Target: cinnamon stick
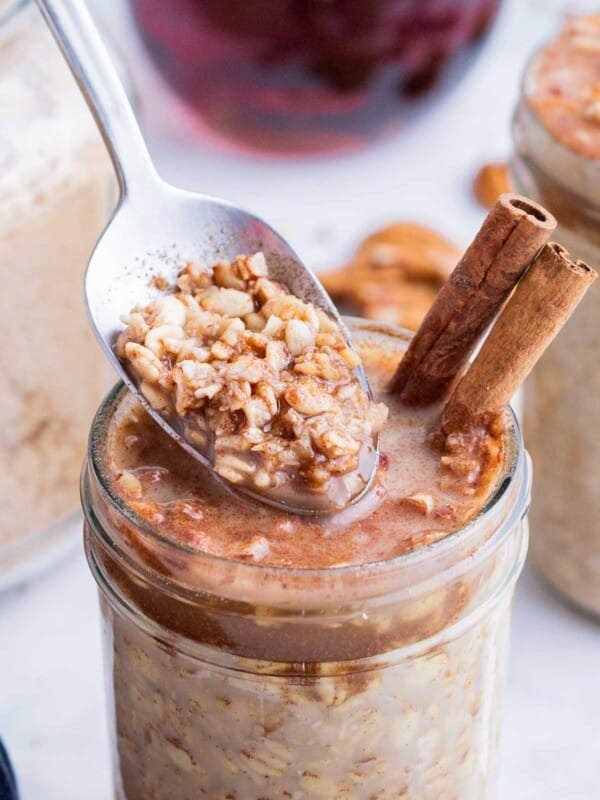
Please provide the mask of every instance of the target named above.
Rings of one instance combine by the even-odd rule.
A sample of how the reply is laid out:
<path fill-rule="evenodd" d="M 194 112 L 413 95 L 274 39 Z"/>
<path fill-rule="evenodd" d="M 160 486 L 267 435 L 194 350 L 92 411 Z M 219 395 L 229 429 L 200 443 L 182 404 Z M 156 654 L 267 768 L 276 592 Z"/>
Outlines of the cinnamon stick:
<path fill-rule="evenodd" d="M 476 358 L 453 392 L 442 414 L 442 431 L 447 434 L 470 425 L 490 412 L 496 412 L 508 403 L 517 389 L 525 379 L 546 348 L 558 333 L 597 276 L 594 270 L 582 261 L 572 261 L 567 251 L 560 245 L 553 242 L 544 246 L 501 313 Z"/>
<path fill-rule="evenodd" d="M 473 349 L 537 253 L 556 227 L 556 220 L 543 207 L 528 199 L 515 194 L 503 194 L 492 207 L 479 232 L 444 286 L 413 339 L 392 381 L 391 389 L 406 403 L 412 405 L 426 405 L 444 397 L 465 365 Z"/>

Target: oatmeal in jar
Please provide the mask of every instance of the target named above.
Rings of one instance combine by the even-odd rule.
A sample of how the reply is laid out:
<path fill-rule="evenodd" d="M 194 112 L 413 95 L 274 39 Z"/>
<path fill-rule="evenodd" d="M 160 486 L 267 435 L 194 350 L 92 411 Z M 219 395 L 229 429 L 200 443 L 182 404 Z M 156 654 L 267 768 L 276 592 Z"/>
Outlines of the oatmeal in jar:
<path fill-rule="evenodd" d="M 362 800 L 397 798 L 483 800 L 493 795 L 498 718 L 512 589 L 524 558 L 529 477 L 518 432 L 510 423 L 470 440 L 457 434 L 448 438 L 442 453 L 429 445 L 439 406 L 407 410 L 385 392 L 408 340 L 401 331 L 354 321 L 353 338 L 378 401 L 387 404 L 391 413 L 380 437 L 381 459 L 375 484 L 366 497 L 333 517 L 305 518 L 230 497 L 193 458 L 183 453 L 122 388 L 117 388 L 103 406 L 93 427 L 90 458 L 83 485 L 87 554 L 101 589 L 106 626 L 106 654 L 112 679 L 115 791 L 119 800 L 331 798 Z"/>
<path fill-rule="evenodd" d="M 600 533 L 597 522 L 600 515 L 600 497 L 594 479 L 600 468 L 600 438 L 597 420 L 597 398 L 600 393 L 600 368 L 597 357 L 600 341 L 598 314 L 600 306 L 600 286 L 595 284 L 580 306 L 577 314 L 563 334 L 549 347 L 525 388 L 524 407 L 525 436 L 535 464 L 536 474 L 532 506 L 532 556 L 545 577 L 569 600 L 588 612 L 600 615 Z M 517 188 L 543 203 L 558 219 L 558 238 L 574 255 L 594 265 L 600 263 L 600 15 L 569 18 L 563 29 L 534 56 L 524 77 L 523 92 L 514 120 L 515 150 L 512 161 L 512 175 Z"/>
<path fill-rule="evenodd" d="M 47 562 L 76 531 L 79 475 L 92 413 L 107 387 L 107 375 L 98 347 L 88 327 L 80 296 L 84 266 L 108 215 L 111 199 L 111 168 L 102 141 L 78 88 L 33 2 L 0 0 L 0 271 L 0 346 L 3 353 L 3 390 L 0 396 L 0 473 L 0 587 L 21 579 L 34 565 Z M 64 370 L 64 353 L 71 353 L 73 369 Z"/>

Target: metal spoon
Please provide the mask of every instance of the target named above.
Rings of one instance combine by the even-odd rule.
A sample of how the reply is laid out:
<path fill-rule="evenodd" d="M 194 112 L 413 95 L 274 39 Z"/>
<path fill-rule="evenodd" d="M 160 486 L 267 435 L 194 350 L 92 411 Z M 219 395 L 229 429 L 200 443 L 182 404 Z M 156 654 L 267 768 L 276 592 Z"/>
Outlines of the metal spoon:
<path fill-rule="evenodd" d="M 156 173 L 130 104 L 99 34 L 82 0 L 36 0 L 97 122 L 116 170 L 120 191 L 117 209 L 97 244 L 87 267 L 85 278 L 85 296 L 89 317 L 95 332 L 110 361 L 128 387 L 162 428 L 203 465 L 212 469 L 209 456 L 186 440 L 177 419 L 166 419 L 150 406 L 138 389 L 133 375 L 127 372 L 114 353 L 113 346 L 122 324 L 119 318 L 137 304 L 145 305 L 161 293 L 153 286 L 152 277 L 160 275 L 172 284 L 180 268 L 190 260 L 209 264 L 262 250 L 266 257 L 272 277 L 287 285 L 293 294 L 322 308 L 334 317 L 349 345 L 349 335 L 330 299 L 313 273 L 303 264 L 284 239 L 262 220 L 224 201 L 171 186 Z M 235 491 L 295 513 L 324 513 L 338 509 L 323 503 L 323 497 L 288 499 L 284 501 L 267 492 L 256 493 L 236 486 Z M 377 465 L 376 441 L 373 456 L 361 469 L 364 485 L 345 505 L 354 502 L 365 493 L 373 479 Z M 364 371 L 360 367 L 356 374 L 364 390 L 370 391 Z"/>

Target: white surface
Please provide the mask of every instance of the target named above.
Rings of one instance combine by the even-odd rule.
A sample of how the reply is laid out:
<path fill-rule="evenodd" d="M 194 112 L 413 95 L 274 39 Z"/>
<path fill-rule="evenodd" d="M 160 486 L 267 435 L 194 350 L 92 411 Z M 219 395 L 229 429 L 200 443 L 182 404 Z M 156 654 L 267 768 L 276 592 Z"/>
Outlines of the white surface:
<path fill-rule="evenodd" d="M 549 23 L 545 11 L 562 4 L 545 0 L 509 0 L 492 40 L 476 67 L 459 88 L 397 136 L 353 156 L 292 162 L 234 156 L 203 149 L 179 128 L 177 111 L 146 71 L 139 50 L 128 43 L 126 51 L 139 87 L 150 146 L 160 171 L 175 182 L 231 198 L 264 216 L 287 234 L 301 255 L 318 268 L 341 261 L 362 234 L 387 221 L 410 219 L 434 225 L 464 245 L 480 223 L 481 213 L 468 194 L 471 175 L 484 161 L 505 157 L 509 149 L 509 120 L 524 59 Z M 0 732 L 14 757 L 24 800 L 110 800 L 110 785 L 99 626 L 94 587 L 81 553 L 73 556 L 36 583 L 0 597 Z M 532 573 L 526 571 L 517 590 L 510 675 L 505 717 L 500 800 L 594 800 L 599 797 L 600 721 L 600 627 L 577 616 L 550 596 Z M 128 31 L 117 0 L 94 0 L 122 42 Z"/>

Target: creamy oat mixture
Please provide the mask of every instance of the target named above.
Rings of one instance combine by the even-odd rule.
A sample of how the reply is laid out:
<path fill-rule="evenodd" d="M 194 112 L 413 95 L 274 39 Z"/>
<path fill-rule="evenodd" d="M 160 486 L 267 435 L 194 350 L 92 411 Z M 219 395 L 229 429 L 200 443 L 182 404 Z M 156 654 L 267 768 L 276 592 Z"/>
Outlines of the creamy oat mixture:
<path fill-rule="evenodd" d="M 295 665 L 276 663 L 263 665 L 266 675 L 213 667 L 148 637 L 126 618 L 113 614 L 104 602 L 103 609 L 111 634 L 111 659 L 117 751 L 115 759 L 117 800 L 391 800 L 494 800 L 501 703 L 508 643 L 510 594 L 493 611 L 456 639 L 408 658 L 389 657 L 391 664 L 361 672 L 360 667 L 322 663 L 306 665 L 307 675 L 288 675 Z M 274 639 L 295 634 L 275 622 L 268 630 Z M 348 635 L 361 628 L 351 624 L 343 626 Z M 326 627 L 320 629 L 321 640 L 330 634 Z"/>
<path fill-rule="evenodd" d="M 544 47 L 537 56 L 530 75 L 531 87 L 528 102 L 548 131 L 564 145 L 573 151 L 592 160 L 600 160 L 600 14 L 591 16 L 574 17 L 553 41 Z"/>
<path fill-rule="evenodd" d="M 117 492 L 123 495 L 131 507 L 168 538 L 187 547 L 231 559 L 249 560 L 272 565 L 302 567 L 327 567 L 383 560 L 439 540 L 474 516 L 488 498 L 503 460 L 502 425 L 498 429 L 498 438 L 479 430 L 468 435 L 451 434 L 441 451 L 430 443 L 440 409 L 436 406 L 408 411 L 384 391 L 398 361 L 394 353 L 383 357 L 376 342 L 362 344 L 359 351 L 375 394 L 391 411 L 380 437 L 381 460 L 376 481 L 368 495 L 354 506 L 332 517 L 310 520 L 233 498 L 214 482 L 194 459 L 186 455 L 151 419 L 132 398 L 125 399 L 109 434 L 109 471 Z"/>
<path fill-rule="evenodd" d="M 290 293 L 284 285 L 269 279 L 267 262 L 261 252 L 209 267 L 187 264 L 178 277 L 176 291 L 162 296 L 144 308 L 136 307 L 124 320 L 127 326 L 116 342 L 116 352 L 137 377 L 142 393 L 156 410 L 184 421 L 186 438 L 201 449 L 211 453 L 215 471 L 228 481 L 248 485 L 258 490 L 275 489 L 284 497 L 302 491 L 324 494 L 340 507 L 359 493 L 370 477 L 374 460 L 375 441 L 388 413 L 384 405 L 372 402 L 354 372 L 361 360 L 348 346 L 336 322 L 322 310 Z"/>

